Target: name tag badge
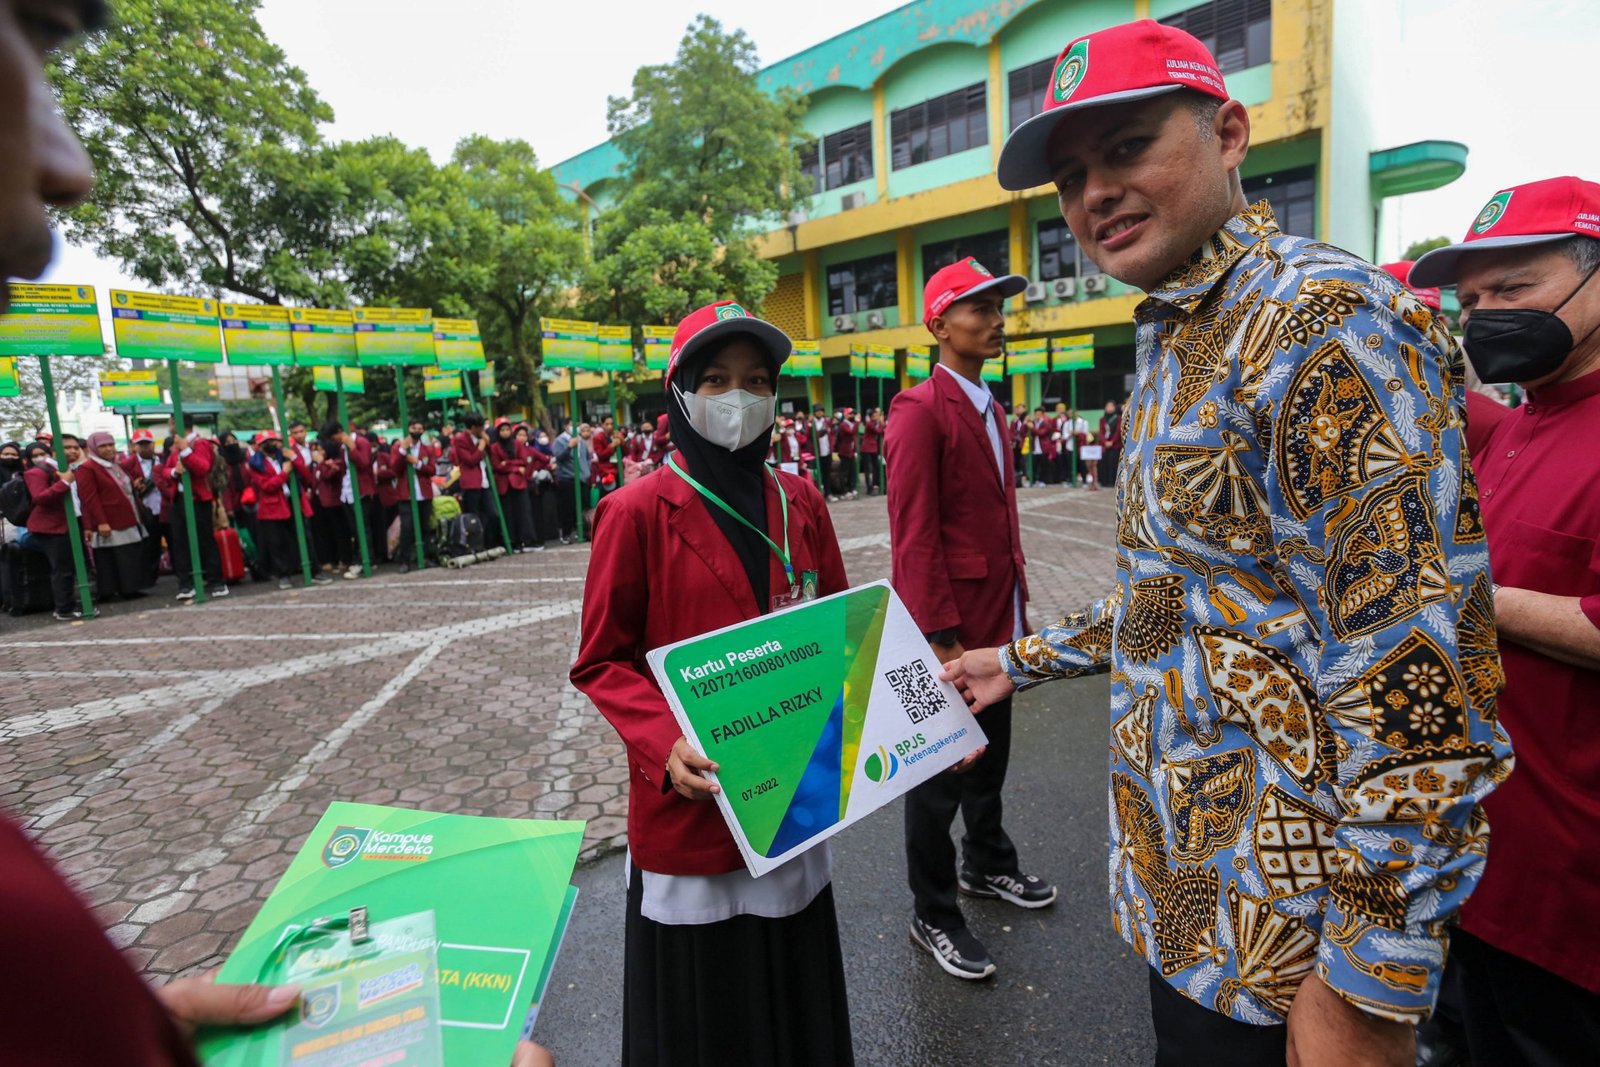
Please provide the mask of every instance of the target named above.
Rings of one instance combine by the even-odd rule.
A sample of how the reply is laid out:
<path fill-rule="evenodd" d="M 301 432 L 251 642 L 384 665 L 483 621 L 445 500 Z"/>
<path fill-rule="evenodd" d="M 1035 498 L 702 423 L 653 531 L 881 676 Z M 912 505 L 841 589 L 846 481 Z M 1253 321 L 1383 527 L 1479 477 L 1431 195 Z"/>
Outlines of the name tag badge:
<path fill-rule="evenodd" d="M 801 571 L 800 599 L 807 601 L 815 600 L 818 596 L 818 572 L 814 570 Z"/>

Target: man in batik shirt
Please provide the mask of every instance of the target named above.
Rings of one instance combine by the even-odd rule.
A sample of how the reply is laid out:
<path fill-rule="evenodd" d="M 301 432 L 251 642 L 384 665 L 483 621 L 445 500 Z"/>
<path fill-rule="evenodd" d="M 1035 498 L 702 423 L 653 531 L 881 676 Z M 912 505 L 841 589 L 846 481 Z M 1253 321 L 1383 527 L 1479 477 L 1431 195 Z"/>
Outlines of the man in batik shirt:
<path fill-rule="evenodd" d="M 1479 878 L 1488 842 L 1480 801 L 1510 769 L 1510 746 L 1493 715 L 1501 684 L 1484 539 L 1472 473 L 1463 459 L 1461 358 L 1448 333 L 1416 298 L 1381 270 L 1339 249 L 1280 233 L 1267 204 L 1246 205 L 1237 172 L 1248 148 L 1249 120 L 1202 44 L 1184 32 L 1145 20 L 1078 38 L 1061 53 L 1042 113 L 1013 131 L 999 159 L 999 182 L 1011 190 L 1055 182 L 1065 218 L 1083 250 L 1109 274 L 1150 294 L 1137 310 L 1137 382 L 1126 414 L 1115 589 L 1088 610 L 1002 648 L 969 652 L 946 671 L 980 707 L 1038 680 L 1112 672 L 1110 884 L 1115 927 L 1151 964 L 1152 1009 L 1160 1064 L 1412 1064 L 1415 1024 L 1433 1008 L 1451 918 Z"/>

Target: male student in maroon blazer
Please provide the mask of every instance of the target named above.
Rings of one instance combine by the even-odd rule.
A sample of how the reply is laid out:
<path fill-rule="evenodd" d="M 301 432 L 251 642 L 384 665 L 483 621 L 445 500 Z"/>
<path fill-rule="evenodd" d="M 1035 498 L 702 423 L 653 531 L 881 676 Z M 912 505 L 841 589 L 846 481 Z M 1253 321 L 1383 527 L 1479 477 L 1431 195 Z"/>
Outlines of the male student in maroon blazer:
<path fill-rule="evenodd" d="M 1005 414 L 980 378 L 983 361 L 1000 355 L 1005 342 L 1003 301 L 1025 289 L 1027 280 L 1014 274 L 997 278 L 970 256 L 935 273 L 926 285 L 924 323 L 939 345 L 939 361 L 931 378 L 893 399 L 885 435 L 893 585 L 942 662 L 961 656 L 963 649 L 1008 641 L 1028 631 L 1024 615 L 1027 594 L 1016 504 L 1012 453 Z M 997 969 L 981 943 L 966 927 L 956 894 L 1001 899 L 1024 908 L 1045 907 L 1056 899 L 1054 886 L 1020 871 L 1016 851 L 1003 827 L 1001 794 L 1009 758 L 1012 709 L 1009 702 L 986 709 L 979 722 L 988 738 L 987 753 L 963 774 L 943 773 L 907 794 L 905 812 L 908 878 L 914 899 L 911 941 L 931 953 L 942 968 L 957 978 L 985 979 Z M 959 874 L 949 828 L 959 807 L 965 825 Z"/>

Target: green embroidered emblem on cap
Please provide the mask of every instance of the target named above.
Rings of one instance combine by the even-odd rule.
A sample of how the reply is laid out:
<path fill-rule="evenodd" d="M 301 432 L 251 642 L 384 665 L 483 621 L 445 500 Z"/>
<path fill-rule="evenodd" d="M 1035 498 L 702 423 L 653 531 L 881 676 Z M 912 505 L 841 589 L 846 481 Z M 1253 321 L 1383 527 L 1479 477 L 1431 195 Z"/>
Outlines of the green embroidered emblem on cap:
<path fill-rule="evenodd" d="M 1498 223 L 1505 213 L 1514 190 L 1508 190 L 1498 194 L 1486 203 L 1476 218 L 1472 227 L 1473 234 L 1482 235 Z"/>
<path fill-rule="evenodd" d="M 1055 100 L 1063 103 L 1069 100 L 1082 81 L 1087 71 L 1089 42 L 1086 38 L 1074 44 L 1067 52 L 1057 69 L 1053 84 L 1052 92 Z"/>
<path fill-rule="evenodd" d="M 717 319 L 722 320 L 740 317 L 748 317 L 747 311 L 737 304 L 730 304 L 717 309 Z"/>
<path fill-rule="evenodd" d="M 983 276 L 992 277 L 992 273 L 978 261 L 974 258 L 969 257 L 967 263 L 970 268 Z"/>

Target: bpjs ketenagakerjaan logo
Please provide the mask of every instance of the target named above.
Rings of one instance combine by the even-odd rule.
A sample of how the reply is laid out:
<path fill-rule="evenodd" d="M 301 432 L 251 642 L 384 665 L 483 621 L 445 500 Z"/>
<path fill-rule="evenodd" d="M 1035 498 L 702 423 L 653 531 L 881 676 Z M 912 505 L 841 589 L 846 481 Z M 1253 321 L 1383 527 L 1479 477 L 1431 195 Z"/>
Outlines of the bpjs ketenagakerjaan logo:
<path fill-rule="evenodd" d="M 399 832 L 377 831 L 363 827 L 340 826 L 333 831 L 323 849 L 321 859 L 326 868 L 336 869 L 356 860 L 425 861 L 433 854 L 434 835 Z"/>

